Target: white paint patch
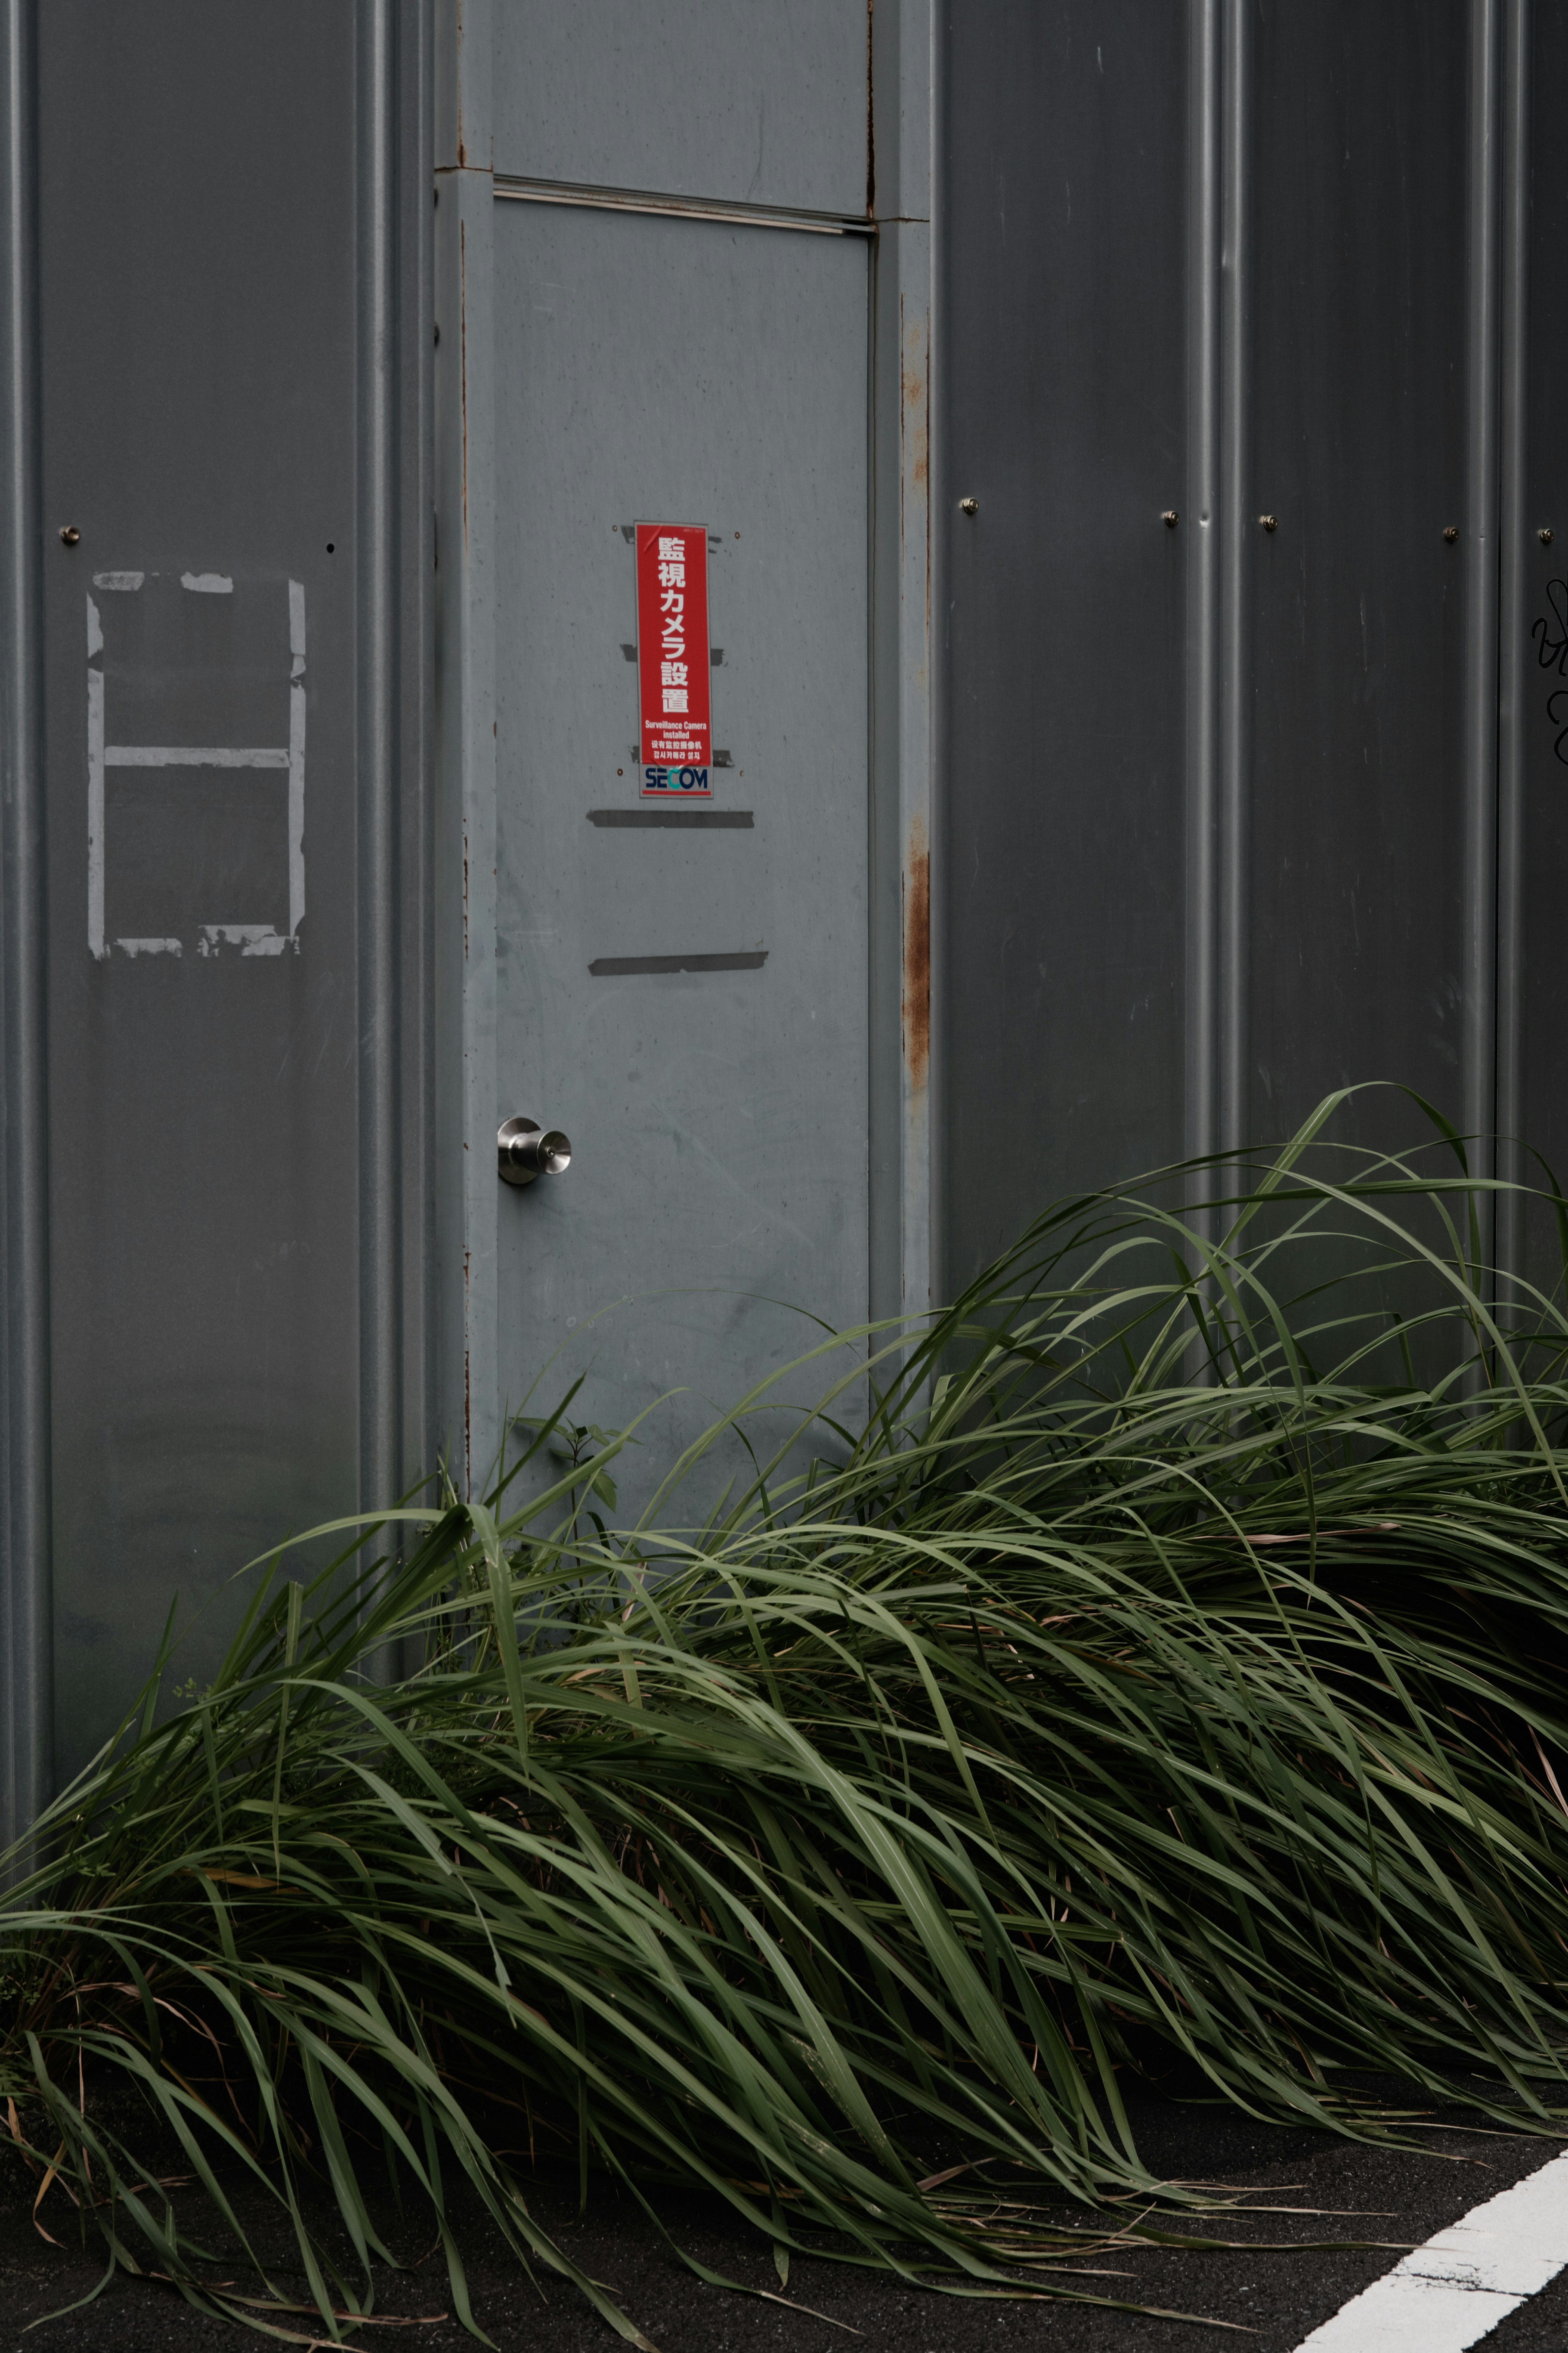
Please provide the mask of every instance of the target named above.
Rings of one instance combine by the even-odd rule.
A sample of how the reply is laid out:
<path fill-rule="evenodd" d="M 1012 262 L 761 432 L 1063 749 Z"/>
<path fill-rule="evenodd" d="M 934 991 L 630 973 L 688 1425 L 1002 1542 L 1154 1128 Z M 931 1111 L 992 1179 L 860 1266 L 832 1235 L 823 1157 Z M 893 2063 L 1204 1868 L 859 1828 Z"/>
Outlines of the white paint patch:
<path fill-rule="evenodd" d="M 288 946 L 298 945 L 271 924 L 202 924 L 197 954 L 204 956 L 218 955 L 224 946 L 237 946 L 244 956 L 267 956 L 281 955 Z"/>
<path fill-rule="evenodd" d="M 289 743 L 264 746 L 105 744 L 105 681 L 101 667 L 104 641 L 100 610 L 90 596 L 87 598 L 88 702 L 88 907 L 89 951 L 100 962 L 116 950 L 130 957 L 183 954 L 181 941 L 163 937 L 121 937 L 105 942 L 105 773 L 108 768 L 150 770 L 178 768 L 286 771 L 288 778 L 288 932 L 260 923 L 202 924 L 195 950 L 204 958 L 236 950 L 243 957 L 276 957 L 291 947 L 297 955 L 305 905 L 304 807 L 306 713 L 306 627 L 304 584 L 291 580 L 288 583 L 290 659 Z M 181 586 L 195 593 L 233 595 L 235 583 L 227 575 L 184 573 Z M 94 575 L 95 588 L 120 592 L 139 590 L 150 575 L 141 571 Z"/>
<path fill-rule="evenodd" d="M 120 767 L 162 768 L 174 766 L 195 766 L 234 769 L 249 768 L 285 769 L 290 765 L 288 747 L 166 746 L 111 744 L 105 747 L 103 755 L 106 765 Z"/>
<path fill-rule="evenodd" d="M 1302 2342 L 1297 2353 L 1464 2353 L 1568 2266 L 1568 2155 L 1563 2155 L 1484 2203 L 1405 2256 Z"/>
<path fill-rule="evenodd" d="M 105 808 L 104 765 L 104 681 L 101 669 L 94 665 L 92 657 L 103 645 L 99 610 L 90 596 L 87 599 L 88 674 L 88 912 L 89 952 L 98 962 L 104 959 L 104 841 Z"/>
<path fill-rule="evenodd" d="M 304 774 L 306 723 L 306 637 L 304 584 L 290 579 L 289 586 L 290 649 L 291 653 L 289 772 L 288 819 L 289 867 L 289 936 L 297 944 L 305 909 L 304 824 Z"/>

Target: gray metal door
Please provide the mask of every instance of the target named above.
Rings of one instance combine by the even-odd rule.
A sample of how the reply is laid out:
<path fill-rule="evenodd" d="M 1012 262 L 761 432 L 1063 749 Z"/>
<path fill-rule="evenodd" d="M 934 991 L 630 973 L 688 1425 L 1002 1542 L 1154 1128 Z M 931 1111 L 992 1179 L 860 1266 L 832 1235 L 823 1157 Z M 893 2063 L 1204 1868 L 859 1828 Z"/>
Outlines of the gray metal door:
<path fill-rule="evenodd" d="M 900 251 L 880 254 L 868 210 L 867 11 L 855 0 L 742 10 L 710 0 L 655 12 L 605 0 L 571 15 L 531 5 L 463 15 L 447 29 L 446 153 L 437 195 L 442 753 L 440 834 L 453 1119 L 468 1146 L 442 1197 L 447 1430 L 475 1487 L 494 1470 L 508 1414 L 541 1411 L 583 1374 L 574 1418 L 618 1429 L 678 1388 L 625 1470 L 624 1510 L 683 1440 L 769 1371 L 881 1304 L 897 1306 L 910 1124 L 886 1065 L 897 1070 L 906 804 L 904 568 L 918 575 L 924 692 L 924 407 L 914 481 L 900 389 L 923 402 L 925 300 L 907 305 L 919 365 L 900 369 Z M 712 754 L 706 797 L 648 797 L 637 688 L 637 524 L 698 526 L 708 552 Z M 514 1113 L 570 1134 L 571 1169 L 515 1192 L 496 1183 L 496 1124 Z M 918 129 L 930 104 L 928 15 L 903 58 Z M 908 10 L 889 12 L 887 74 L 896 77 Z M 900 187 L 895 130 L 886 188 Z"/>
<path fill-rule="evenodd" d="M 868 263 L 865 238 L 519 202 L 497 217 L 498 1067 L 500 1105 L 565 1128 L 575 1153 L 567 1175 L 500 1198 L 500 1390 L 513 1407 L 558 1351 L 542 1395 L 586 1373 L 576 1417 L 620 1427 L 677 1384 L 691 1392 L 668 1431 L 703 1419 L 815 1335 L 764 1302 L 785 1302 L 841 1326 L 867 1315 Z M 714 756 L 710 803 L 642 797 L 632 521 L 695 521 L 708 529 Z"/>

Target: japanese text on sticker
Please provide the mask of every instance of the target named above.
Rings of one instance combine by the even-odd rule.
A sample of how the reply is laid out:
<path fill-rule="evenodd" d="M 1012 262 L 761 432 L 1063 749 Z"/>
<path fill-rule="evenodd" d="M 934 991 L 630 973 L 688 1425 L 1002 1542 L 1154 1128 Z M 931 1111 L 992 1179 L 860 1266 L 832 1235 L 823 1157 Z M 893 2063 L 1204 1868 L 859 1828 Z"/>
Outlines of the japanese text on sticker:
<path fill-rule="evenodd" d="M 679 791 L 685 797 L 710 798 L 710 652 L 708 626 L 708 535 L 705 525 L 637 524 L 636 528 L 640 794 L 644 798 Z"/>

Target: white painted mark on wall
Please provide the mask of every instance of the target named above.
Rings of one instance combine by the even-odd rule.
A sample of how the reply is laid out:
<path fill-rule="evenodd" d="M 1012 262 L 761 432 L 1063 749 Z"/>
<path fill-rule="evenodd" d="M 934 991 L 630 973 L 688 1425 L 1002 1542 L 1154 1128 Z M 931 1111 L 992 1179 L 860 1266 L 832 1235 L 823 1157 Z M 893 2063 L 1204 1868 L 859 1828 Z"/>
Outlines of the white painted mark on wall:
<path fill-rule="evenodd" d="M 237 946 L 244 956 L 280 955 L 289 944 L 289 938 L 279 933 L 273 925 L 265 924 L 234 923 L 230 924 L 203 924 L 196 952 L 201 957 L 218 954 L 224 946 Z"/>
<path fill-rule="evenodd" d="M 268 957 L 299 948 L 305 907 L 304 829 L 306 713 L 306 617 L 303 583 L 288 581 L 290 660 L 289 743 L 275 745 L 143 744 L 105 743 L 104 639 L 100 609 L 90 595 L 86 599 L 88 673 L 88 923 L 89 953 L 100 963 L 116 948 L 129 957 L 183 954 L 183 942 L 164 936 L 105 937 L 106 769 L 202 768 L 227 772 L 261 769 L 287 772 L 288 930 L 282 934 L 272 924 L 215 923 L 200 924 L 196 948 L 203 958 L 237 947 L 242 956 Z M 180 586 L 195 593 L 233 595 L 235 582 L 227 575 L 184 573 Z M 94 588 L 121 592 L 140 591 L 147 576 L 142 571 L 95 574 Z"/>
<path fill-rule="evenodd" d="M 1465 2353 L 1568 2266 L 1568 2156 L 1564 2154 L 1480 2206 L 1415 2249 L 1302 2341 L 1297 2353 Z"/>
<path fill-rule="evenodd" d="M 289 580 L 290 697 L 289 782 L 288 820 L 289 862 L 289 929 L 290 938 L 297 939 L 305 911 L 304 829 L 304 774 L 306 720 L 306 628 L 303 583 Z"/>
<path fill-rule="evenodd" d="M 88 861 L 89 940 L 91 955 L 101 962 L 106 953 L 104 943 L 104 681 L 100 662 L 103 642 L 99 609 L 91 596 L 87 597 L 88 687 L 88 769 L 89 773 Z"/>

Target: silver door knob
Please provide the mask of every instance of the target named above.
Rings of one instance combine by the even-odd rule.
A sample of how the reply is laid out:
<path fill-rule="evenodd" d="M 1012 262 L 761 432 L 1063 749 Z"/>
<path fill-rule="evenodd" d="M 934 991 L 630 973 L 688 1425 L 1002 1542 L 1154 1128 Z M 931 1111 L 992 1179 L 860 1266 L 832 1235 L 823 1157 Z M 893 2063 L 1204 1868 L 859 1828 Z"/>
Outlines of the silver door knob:
<path fill-rule="evenodd" d="M 531 1184 L 540 1175 L 556 1176 L 564 1172 L 572 1161 L 570 1139 L 561 1131 L 542 1131 L 537 1122 L 515 1115 L 503 1122 L 498 1132 L 498 1167 L 500 1179 L 518 1187 Z"/>

